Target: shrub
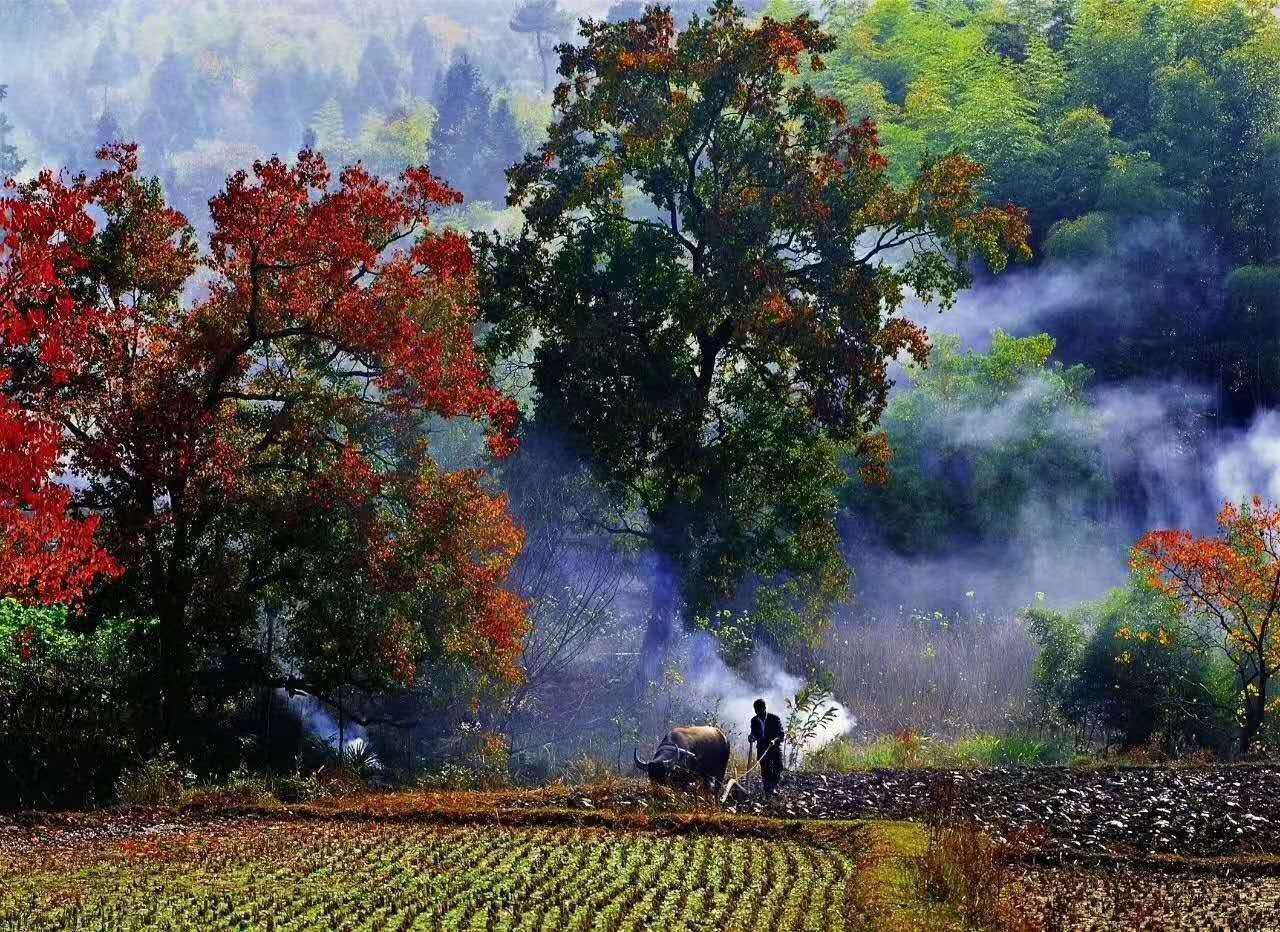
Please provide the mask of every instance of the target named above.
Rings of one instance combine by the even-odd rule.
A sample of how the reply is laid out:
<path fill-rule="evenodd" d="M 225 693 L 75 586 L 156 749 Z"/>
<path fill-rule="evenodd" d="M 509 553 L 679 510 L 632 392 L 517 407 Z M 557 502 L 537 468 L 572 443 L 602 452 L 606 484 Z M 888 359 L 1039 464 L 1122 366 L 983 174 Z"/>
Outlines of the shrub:
<path fill-rule="evenodd" d="M 272 780 L 260 774 L 254 773 L 242 766 L 231 773 L 223 783 L 202 785 L 191 788 L 182 793 L 179 804 L 182 809 L 216 809 L 237 806 L 270 807 L 278 806 L 280 802 L 273 790 Z"/>
<path fill-rule="evenodd" d="M 137 766 L 123 770 L 115 783 L 115 797 L 120 804 L 126 806 L 176 806 L 194 782 L 195 776 L 181 766 L 168 746 L 162 746 L 157 754 L 145 760 Z"/>
<path fill-rule="evenodd" d="M 606 785 L 619 779 L 619 774 L 612 764 L 599 757 L 589 754 L 582 754 L 568 762 L 564 769 L 563 778 L 566 783 L 585 786 Z"/>
<path fill-rule="evenodd" d="M 330 788 L 320 778 L 317 772 L 299 772 L 294 774 L 274 777 L 271 784 L 273 795 L 283 803 L 298 803 L 307 802 L 322 798 L 330 794 Z"/>
<path fill-rule="evenodd" d="M 417 780 L 417 787 L 429 790 L 456 790 L 460 791 L 502 789 L 511 786 L 510 773 L 504 768 L 500 768 L 454 763 L 445 763 L 431 770 Z"/>
<path fill-rule="evenodd" d="M 356 739 L 347 743 L 338 756 L 339 767 L 359 782 L 366 784 L 371 783 L 382 774 L 384 768 L 374 747 L 366 739 Z"/>
<path fill-rule="evenodd" d="M 926 739 L 911 729 L 903 729 L 895 734 L 890 749 L 891 766 L 898 768 L 906 768 L 922 766 Z"/>
<path fill-rule="evenodd" d="M 793 697 L 786 700 L 789 712 L 786 726 L 788 769 L 797 769 L 805 749 L 838 719 L 839 711 L 831 692 L 824 684 L 808 684 Z"/>
<path fill-rule="evenodd" d="M 950 751 L 958 763 L 984 767 L 1043 766 L 1065 763 L 1070 757 L 1070 749 L 1060 741 L 1054 741 L 1023 734 L 1014 734 L 1009 736 L 977 735 L 957 741 Z"/>
<path fill-rule="evenodd" d="M 916 880 L 921 893 L 928 898 L 950 904 L 968 924 L 980 928 L 996 927 L 997 895 L 1007 881 L 1007 862 L 1001 846 L 970 821 L 952 825 L 930 825 L 926 850 L 916 864 Z"/>
<path fill-rule="evenodd" d="M 1025 611 L 1027 623 L 1041 650 L 1032 671 L 1035 689 L 1043 708 L 1077 729 L 1084 737 L 1099 737 L 1127 752 L 1159 745 L 1166 755 L 1187 747 L 1222 749 L 1230 740 L 1231 676 L 1189 632 L 1176 605 L 1161 594 L 1136 584 L 1113 591 L 1099 602 L 1083 604 L 1067 614 L 1036 606 Z"/>
<path fill-rule="evenodd" d="M 1022 872 L 1017 863 L 1035 839 L 1003 842 L 988 836 L 971 818 L 953 822 L 929 825 L 926 851 L 915 861 L 913 875 L 919 893 L 924 897 L 949 905 L 963 921 L 965 928 L 997 930 L 1001 932 L 1035 932 L 1060 927 L 1035 904 L 1018 896 Z"/>
<path fill-rule="evenodd" d="M 952 785 L 940 789 L 935 794 L 927 827 L 928 838 L 925 850 L 912 864 L 917 890 L 923 897 L 951 905 L 967 928 L 1018 931 L 1041 928 L 1041 922 L 1021 906 L 1014 894 L 1020 877 L 1019 862 L 1043 846 L 1046 834 L 1042 828 L 1034 827 L 1020 831 L 1005 840 L 994 838 L 985 832 L 972 815 L 955 806 L 957 789 Z"/>
<path fill-rule="evenodd" d="M 873 769 L 882 769 L 892 767 L 892 738 L 880 738 L 870 743 L 858 744 L 847 738 L 840 738 L 825 745 L 806 756 L 804 763 L 805 769 L 835 772 L 848 772 Z"/>
<path fill-rule="evenodd" d="M 834 741 L 806 756 L 804 763 L 807 769 L 835 772 L 922 767 L 955 768 L 980 767 L 1040 766 L 1067 763 L 1070 759 L 1070 748 L 1061 742 L 1017 733 L 1006 736 L 978 734 L 959 739 L 952 743 L 934 740 L 905 729 L 896 735 L 881 737 L 867 743 L 857 744 L 847 738 Z"/>
<path fill-rule="evenodd" d="M 430 789 L 478 790 L 504 788 L 512 785 L 511 755 L 506 740 L 499 734 L 486 730 L 478 723 L 464 723 L 456 735 L 440 743 L 440 762 L 417 781 L 418 785 Z"/>
<path fill-rule="evenodd" d="M 103 620 L 90 630 L 76 630 L 65 608 L 28 608 L 10 599 L 0 601 L 0 807 L 83 804 L 107 799 L 124 764 L 136 754 L 144 727 L 130 698 L 140 668 L 130 644 L 146 623 L 124 619 Z"/>

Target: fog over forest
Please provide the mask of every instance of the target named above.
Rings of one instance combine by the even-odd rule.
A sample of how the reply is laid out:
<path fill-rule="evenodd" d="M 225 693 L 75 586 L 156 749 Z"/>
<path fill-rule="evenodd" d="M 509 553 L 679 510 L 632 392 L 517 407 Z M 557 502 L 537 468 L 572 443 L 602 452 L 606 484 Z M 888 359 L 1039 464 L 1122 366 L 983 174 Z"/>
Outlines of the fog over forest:
<path fill-rule="evenodd" d="M 476 714 L 456 683 L 393 696 L 348 695 L 354 718 L 416 723 L 372 738 L 388 761 L 404 747 L 458 747 L 474 727 L 506 733 L 513 753 L 564 760 L 583 747 L 618 756 L 662 719 L 698 713 L 744 725 L 757 693 L 781 707 L 821 668 L 833 675 L 840 714 L 829 735 L 892 726 L 923 690 L 953 694 L 953 731 L 1023 714 L 1036 648 L 1020 615 L 1028 606 L 1067 611 L 1127 585 L 1131 548 L 1146 531 L 1168 527 L 1210 533 L 1223 502 L 1280 494 L 1280 205 L 1273 189 L 1280 158 L 1277 91 L 1256 92 L 1280 71 L 1280 55 L 1254 35 L 1276 28 L 1252 15 L 1200 23 L 1191 3 L 1149 43 L 1147 26 L 1094 0 L 1063 0 L 740 2 L 747 16 L 788 20 L 809 9 L 835 39 L 823 70 L 795 75 L 877 125 L 891 180 L 900 186 L 933 157 L 958 152 L 985 166 L 984 196 L 1028 210 L 1032 256 L 997 274 L 978 256 L 968 265 L 974 281 L 946 308 L 908 296 L 905 313 L 932 337 L 932 364 L 923 369 L 899 352 L 880 426 L 893 452 L 887 483 L 863 482 L 853 448 L 841 451 L 835 530 L 852 578 L 828 613 L 835 625 L 809 641 L 755 618 L 756 566 L 747 566 L 706 618 L 673 608 L 656 678 L 693 686 L 680 698 L 634 699 L 636 671 L 652 648 L 654 605 L 683 605 L 692 573 L 617 532 L 638 506 L 618 503 L 587 446 L 541 415 L 531 374 L 537 341 L 492 361 L 498 384 L 518 398 L 524 416 L 520 453 L 495 464 L 477 427 L 436 421 L 427 435 L 439 463 L 489 468 L 488 487 L 503 491 L 528 540 L 511 579 L 534 620 L 522 660 L 526 682 Z M 467 233 L 517 235 L 526 216 L 507 202 L 507 170 L 548 139 L 558 43 L 575 41 L 577 17 L 633 18 L 644 4 L 601 0 L 279 0 L 0 0 L 0 166 L 22 183 L 45 169 L 92 172 L 100 146 L 136 141 L 142 169 L 205 238 L 212 228 L 207 205 L 233 171 L 314 148 L 334 167 L 359 162 L 384 177 L 424 163 L 466 198 L 439 211 L 440 225 Z M 1113 15 L 1131 41 L 1122 60 L 1089 25 Z M 650 217 L 642 191 L 623 184 L 633 217 Z M 954 649 L 941 673 L 920 658 Z M 675 3 L 682 24 L 702 5 Z"/>

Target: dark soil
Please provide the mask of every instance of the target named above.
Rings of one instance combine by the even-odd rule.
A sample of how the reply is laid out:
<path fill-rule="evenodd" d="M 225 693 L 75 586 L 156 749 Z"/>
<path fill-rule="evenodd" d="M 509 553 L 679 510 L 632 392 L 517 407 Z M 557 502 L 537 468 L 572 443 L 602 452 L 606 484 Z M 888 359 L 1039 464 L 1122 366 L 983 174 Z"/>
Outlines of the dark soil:
<path fill-rule="evenodd" d="M 731 804 L 735 811 L 799 818 L 885 818 L 926 820 L 948 809 L 973 818 L 996 835 L 1042 826 L 1056 847 L 1074 852 L 1165 853 L 1201 857 L 1247 854 L 1280 854 L 1280 766 L 1244 765 L 1200 768 L 1031 768 L 947 771 L 925 770 L 883 770 L 846 774 L 790 773 L 779 796 L 770 806 L 757 794 Z"/>
<path fill-rule="evenodd" d="M 972 818 L 994 836 L 1048 834 L 1048 848 L 1064 853 L 1125 856 L 1161 854 L 1195 858 L 1280 854 L 1280 765 L 1239 765 L 1209 767 L 1050 767 L 954 770 L 886 769 L 841 774 L 797 772 L 787 774 L 775 800 L 765 801 L 758 780 L 749 781 L 745 792 L 735 792 L 725 808 L 730 812 L 794 819 L 892 819 L 927 821 L 942 818 Z M 572 807 L 624 810 L 660 807 L 670 794 L 652 792 L 642 783 L 630 781 L 605 791 L 571 792 L 565 802 Z M 679 793 L 672 803 L 686 808 L 695 798 Z"/>

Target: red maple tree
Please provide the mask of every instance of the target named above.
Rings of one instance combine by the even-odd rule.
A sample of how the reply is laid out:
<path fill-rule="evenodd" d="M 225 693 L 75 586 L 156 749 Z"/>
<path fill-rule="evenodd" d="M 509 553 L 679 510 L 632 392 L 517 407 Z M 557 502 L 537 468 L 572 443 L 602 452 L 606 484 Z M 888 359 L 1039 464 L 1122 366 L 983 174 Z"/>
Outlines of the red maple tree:
<path fill-rule="evenodd" d="M 157 181 L 139 178 L 134 147 L 117 147 L 99 154 L 112 164 L 95 178 L 43 175 L 13 191 L 7 214 L 29 255 L 9 249 L 12 290 L 0 335 L 0 360 L 7 375 L 0 414 L 26 431 L 0 434 L 42 452 L 27 468 L 26 491 L 0 486 L 0 503 L 25 530 L 24 553 L 58 552 L 61 572 L 37 587 L 44 599 L 65 598 L 111 570 L 119 576 L 95 597 L 108 606 L 154 616 L 165 726 L 175 731 L 192 709 L 194 672 L 204 656 L 247 658 L 264 603 L 283 611 L 291 631 L 315 624 L 326 632 L 317 643 L 347 645 L 342 660 L 363 686 L 408 682 L 429 647 L 470 659 L 495 676 L 512 676 L 523 623 L 523 607 L 501 587 L 522 542 L 501 498 L 485 492 L 475 471 L 449 472 L 436 465 L 428 440 L 432 419 L 466 418 L 485 423 L 492 455 L 511 452 L 517 407 L 494 387 L 473 343 L 474 293 L 469 245 L 458 233 L 433 229 L 430 215 L 461 198 L 423 168 L 407 171 L 393 184 L 351 167 L 334 178 L 320 155 L 303 151 L 292 166 L 276 158 L 235 174 L 210 204 L 213 226 L 206 257 L 185 218 L 167 206 Z M 364 601 L 358 615 L 323 609 L 321 596 L 335 582 Z M 1 577 L 0 589 L 21 591 Z"/>
<path fill-rule="evenodd" d="M 1200 622 L 1213 634 L 1209 642 L 1227 658 L 1235 672 L 1239 694 L 1240 753 L 1248 754 L 1268 713 L 1280 705 L 1271 695 L 1271 682 L 1280 670 L 1280 507 L 1257 497 L 1242 506 L 1227 503 L 1218 515 L 1219 535 L 1200 538 L 1185 530 L 1167 530 L 1148 533 L 1136 544 L 1131 566 L 1150 586 L 1179 600 L 1192 619 Z"/>

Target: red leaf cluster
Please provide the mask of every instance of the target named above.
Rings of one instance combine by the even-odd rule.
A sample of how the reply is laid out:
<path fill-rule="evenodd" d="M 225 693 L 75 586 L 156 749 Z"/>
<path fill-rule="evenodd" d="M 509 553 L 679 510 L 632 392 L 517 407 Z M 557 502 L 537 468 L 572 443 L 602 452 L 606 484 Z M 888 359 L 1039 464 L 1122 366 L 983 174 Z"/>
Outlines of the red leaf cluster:
<path fill-rule="evenodd" d="M 53 412 L 29 409 L 4 391 L 15 379 L 15 368 L 42 367 L 55 391 L 68 383 L 76 371 L 77 357 L 96 321 L 94 309 L 79 302 L 60 273 L 83 264 L 77 249 L 91 237 L 94 227 L 85 210 L 91 196 L 82 188 L 69 188 L 46 171 L 20 191 L 11 183 L 0 199 L 0 369 L 0 593 L 43 604 L 76 600 L 98 577 L 117 571 L 115 563 L 93 540 L 99 518 L 77 516 L 70 510 L 71 492 L 58 478 L 62 453 L 61 430 Z"/>

